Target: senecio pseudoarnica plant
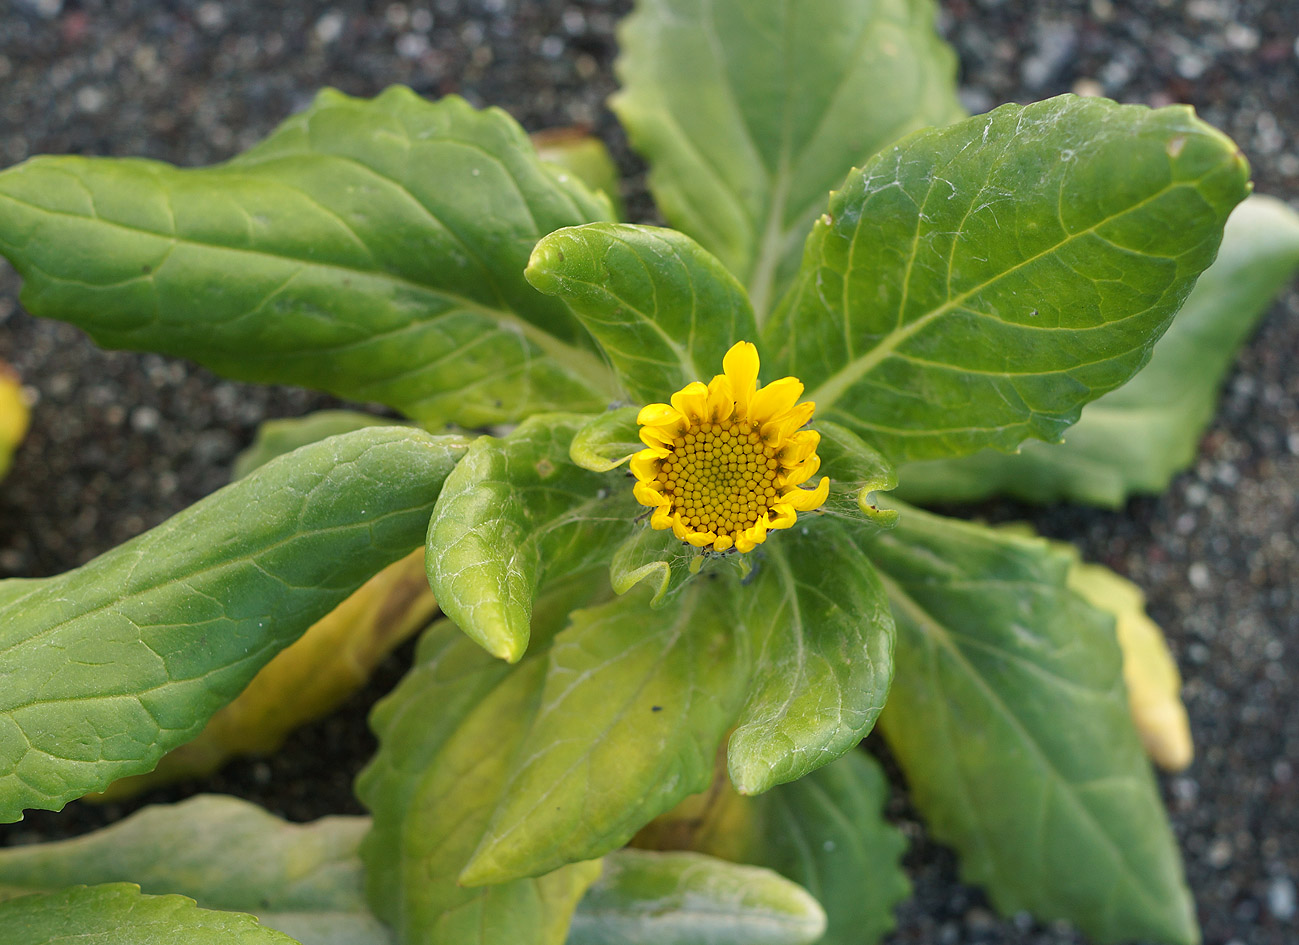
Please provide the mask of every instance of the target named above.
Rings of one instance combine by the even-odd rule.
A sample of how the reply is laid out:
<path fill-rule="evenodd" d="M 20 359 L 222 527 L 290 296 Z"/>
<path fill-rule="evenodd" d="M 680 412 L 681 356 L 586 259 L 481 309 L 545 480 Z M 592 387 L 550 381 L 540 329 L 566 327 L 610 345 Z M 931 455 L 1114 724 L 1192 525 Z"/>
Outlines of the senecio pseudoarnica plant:
<path fill-rule="evenodd" d="M 1095 940 L 1197 941 L 1194 909 L 1145 751 L 1172 768 L 1191 757 L 1175 665 L 1131 584 L 1032 534 L 945 518 L 886 496 L 895 487 L 913 503 L 1002 492 L 1112 504 L 1162 486 L 1190 457 L 1234 348 L 1299 260 L 1299 223 L 1276 202 L 1250 198 L 1247 165 L 1233 143 L 1182 107 L 1149 109 L 1069 96 L 964 118 L 954 96 L 954 57 L 934 34 L 926 0 L 734 0 L 643 0 L 623 28 L 617 113 L 650 166 L 650 187 L 672 230 L 621 223 L 593 181 L 608 162 L 535 147 L 506 113 L 392 88 L 370 101 L 327 91 L 249 152 L 216 167 L 183 170 L 150 161 L 41 156 L 0 174 L 0 250 L 21 272 L 28 309 L 79 325 L 101 344 L 189 357 L 235 379 L 306 385 L 402 411 L 409 425 L 343 412 L 274 425 L 240 465 L 238 481 L 155 529 L 63 576 L 0 583 L 0 808 L 3 819 L 179 770 L 208 770 L 230 752 L 273 749 L 291 724 L 325 708 L 399 636 L 422 628 L 433 612 L 421 569 L 446 617 L 423 631 L 409 675 L 372 715 L 381 747 L 356 787 L 371 816 L 290 826 L 242 801 L 212 797 L 149 809 L 96 835 L 0 852 L 0 895 L 34 893 L 0 903 L 0 941 L 23 945 L 62 935 L 147 927 L 134 941 L 380 943 L 876 942 L 907 891 L 900 834 L 881 817 L 885 782 L 872 756 L 854 749 L 878 722 L 923 817 L 999 910 L 1073 921 Z"/>

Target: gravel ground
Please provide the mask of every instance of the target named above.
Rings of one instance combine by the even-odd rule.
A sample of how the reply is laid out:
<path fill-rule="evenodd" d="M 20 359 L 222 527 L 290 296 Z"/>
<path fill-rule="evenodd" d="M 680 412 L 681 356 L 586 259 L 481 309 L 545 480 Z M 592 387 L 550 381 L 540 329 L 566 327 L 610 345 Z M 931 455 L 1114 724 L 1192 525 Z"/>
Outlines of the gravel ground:
<path fill-rule="evenodd" d="M 627 198 L 637 220 L 650 214 L 638 163 L 602 102 L 612 89 L 613 26 L 629 2 L 485 0 L 418 3 L 90 0 L 12 0 L 0 9 L 0 166 L 43 152 L 149 156 L 190 166 L 224 159 L 261 137 L 326 83 L 365 96 L 397 81 L 431 96 L 457 91 L 476 104 L 502 104 L 529 129 L 585 122 L 610 144 L 628 176 Z M 991 519 L 1028 518 L 1045 534 L 1079 541 L 1086 554 L 1141 583 L 1181 662 L 1199 755 L 1189 772 L 1162 781 L 1208 943 L 1270 945 L 1299 940 L 1295 901 L 1299 870 L 1299 712 L 1290 689 L 1299 646 L 1299 377 L 1286 370 L 1299 348 L 1299 294 L 1292 290 L 1279 301 L 1239 361 L 1195 465 L 1163 497 L 1135 500 L 1119 513 L 997 504 L 976 510 Z M 32 432 L 0 494 L 0 576 L 41 576 L 74 566 L 157 523 L 227 481 L 230 461 L 264 418 L 295 415 L 335 403 L 321 394 L 228 383 L 190 364 L 150 355 L 101 352 L 69 326 L 33 321 L 17 304 L 18 279 L 0 262 L 0 356 L 18 367 L 36 401 Z M 1184 100 L 1235 138 L 1250 157 L 1258 189 L 1299 204 L 1299 6 L 1284 0 L 1101 0 L 1037 3 L 1014 0 L 944 0 L 941 28 L 961 53 L 963 101 L 975 112 L 1008 100 L 1029 101 L 1071 89 L 1152 105 Z M 296 820 L 357 809 L 348 785 L 374 744 L 364 726 L 364 706 L 400 677 L 400 653 L 347 713 L 307 728 L 275 759 L 237 763 L 209 782 L 151 794 L 146 800 L 171 799 L 200 788 L 249 796 Z M 959 884 L 953 854 L 931 842 L 899 791 L 889 810 L 914 842 L 907 860 L 917 893 L 900 911 L 895 943 L 1077 943 L 1085 940 L 1063 926 L 1041 927 L 1025 916 L 998 920 L 979 891 Z M 121 815 L 129 807 L 73 805 L 60 815 L 40 813 L 0 831 L 0 844 L 79 832 Z"/>

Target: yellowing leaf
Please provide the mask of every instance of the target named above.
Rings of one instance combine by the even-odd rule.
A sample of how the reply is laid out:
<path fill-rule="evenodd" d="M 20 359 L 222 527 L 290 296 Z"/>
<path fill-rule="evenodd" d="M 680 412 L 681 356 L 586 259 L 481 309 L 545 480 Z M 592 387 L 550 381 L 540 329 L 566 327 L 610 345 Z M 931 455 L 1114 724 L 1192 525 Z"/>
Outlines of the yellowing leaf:
<path fill-rule="evenodd" d="M 29 411 L 18 376 L 4 362 L 0 362 L 0 476 L 4 475 L 8 470 L 13 453 L 25 435 L 29 421 Z"/>
<path fill-rule="evenodd" d="M 167 754 L 153 772 L 119 780 L 93 799 L 108 800 L 130 796 L 155 785 L 211 773 L 233 756 L 270 754 L 278 749 L 291 730 L 329 713 L 365 683 L 381 659 L 432 619 L 438 608 L 425 578 L 423 549 L 419 549 L 375 575 L 327 616 L 312 626 L 301 638 L 270 661 L 235 700 L 217 713 L 198 737 Z"/>
<path fill-rule="evenodd" d="M 1095 607 L 1115 615 L 1118 640 L 1123 656 L 1123 673 L 1128 692 L 1130 710 L 1145 749 L 1157 765 L 1168 771 L 1181 771 L 1191 763 L 1193 750 L 1188 717 L 1180 697 L 1181 679 L 1161 630 L 1144 612 L 1144 595 L 1136 585 L 1103 566 L 1078 562 L 1070 569 L 1067 585 Z"/>

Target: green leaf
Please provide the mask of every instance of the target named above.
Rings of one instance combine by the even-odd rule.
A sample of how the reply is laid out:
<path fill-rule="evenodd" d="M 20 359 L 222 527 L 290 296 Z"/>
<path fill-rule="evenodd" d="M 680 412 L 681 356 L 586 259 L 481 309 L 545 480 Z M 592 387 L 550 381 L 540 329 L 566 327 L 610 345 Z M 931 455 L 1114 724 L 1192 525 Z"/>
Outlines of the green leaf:
<path fill-rule="evenodd" d="M 28 896 L 0 903 L 0 940 L 9 945 L 48 945 L 76 941 L 89 945 L 173 945 L 182 941 L 187 945 L 291 945 L 295 941 L 282 933 L 259 925 L 252 916 L 198 909 L 193 901 L 180 896 L 145 896 L 130 884 L 112 884 L 91 887 L 79 886 L 54 893 Z"/>
<path fill-rule="evenodd" d="M 322 410 L 301 417 L 267 420 L 259 426 L 252 444 L 238 455 L 233 463 L 232 478 L 239 479 L 276 457 L 335 435 L 375 426 L 394 425 L 392 420 L 356 411 L 340 410 Z"/>
<path fill-rule="evenodd" d="M 533 599 L 546 576 L 568 573 L 608 561 L 614 545 L 625 535 L 638 510 L 629 488 L 612 489 L 606 478 L 573 465 L 568 452 L 573 435 L 589 418 L 575 415 L 534 416 L 505 438 L 481 437 L 474 442 L 463 461 L 448 478 L 427 530 L 426 561 L 429 582 L 444 612 L 491 654 L 514 663 L 523 655 L 528 643 Z"/>
<path fill-rule="evenodd" d="M 432 104 L 395 86 L 372 100 L 353 99 L 329 89 L 252 150 L 223 165 L 183 170 L 152 161 L 39 157 L 0 174 L 0 249 L 26 279 L 21 300 L 34 314 L 72 321 L 105 347 L 151 350 L 187 357 L 237 379 L 314 386 L 353 400 L 384 402 L 427 424 L 455 421 L 469 427 L 512 420 L 545 409 L 600 409 L 614 390 L 606 369 L 563 304 L 536 293 L 521 274 L 535 241 L 556 228 L 607 218 L 611 208 L 572 177 L 542 165 L 522 129 L 502 110 L 476 111 L 454 96 Z"/>
<path fill-rule="evenodd" d="M 822 436 L 818 449 L 822 464 L 820 472 L 831 479 L 830 496 L 824 508 L 826 512 L 846 517 L 853 521 L 860 521 L 858 513 L 866 516 L 867 521 L 878 527 L 893 527 L 898 517 L 897 510 L 878 507 L 876 491 L 890 491 L 897 486 L 897 474 L 889 462 L 854 433 L 837 423 L 819 420 L 816 425 Z"/>
<path fill-rule="evenodd" d="M 6 363 L 0 360 L 0 479 L 6 474 L 12 461 L 12 457 L 25 435 L 30 417 L 30 413 L 19 378 Z"/>
<path fill-rule="evenodd" d="M 395 927 L 400 942 L 471 945 L 562 945 L 574 906 L 599 873 L 599 862 L 568 865 L 544 876 L 469 890 L 455 880 L 480 838 L 505 785 L 512 757 L 532 746 L 525 741 L 545 680 L 548 627 L 534 627 L 534 648 L 522 662 L 513 666 L 493 658 L 446 621 L 429 630 L 419 643 L 414 667 L 394 692 L 377 706 L 371 721 L 380 742 L 379 752 L 357 781 L 358 796 L 373 813 L 373 828 L 361 847 L 369 899 L 376 913 Z"/>
<path fill-rule="evenodd" d="M 869 732 L 884 705 L 893 674 L 893 623 L 884 589 L 861 547 L 860 530 L 827 518 L 813 527 L 797 527 L 771 537 L 758 579 L 735 595 L 756 667 L 747 700 L 728 745 L 728 765 L 731 781 L 741 793 L 756 794 L 800 777 L 846 753 Z"/>
<path fill-rule="evenodd" d="M 1131 493 L 1162 493 L 1174 475 L 1193 463 L 1200 437 L 1214 415 L 1218 389 L 1237 352 L 1280 289 L 1292 279 L 1299 262 L 1299 217 L 1281 201 L 1255 194 L 1238 206 L 1229 217 L 1216 261 L 1204 272 L 1165 334 L 1156 345 L 1148 365 L 1128 383 L 1086 407 L 1062 444 L 1025 443 L 1019 456 L 987 451 L 954 460 L 937 460 L 909 464 L 903 469 L 901 495 L 910 502 L 972 501 L 1001 492 L 1035 502 L 1069 500 L 1119 508 Z"/>
<path fill-rule="evenodd" d="M 734 864 L 697 853 L 683 852 L 664 853 L 626 849 L 607 856 L 603 873 L 578 905 L 567 945 L 721 945 L 807 945 L 820 940 L 825 927 L 825 915 L 817 901 L 799 886 L 766 869 Z"/>
<path fill-rule="evenodd" d="M 742 641 L 735 631 L 726 585 L 720 581 L 694 581 L 677 606 L 651 611 L 647 593 L 632 593 L 604 605 L 577 612 L 550 649 L 536 717 L 526 738 L 527 752 L 516 758 L 490 826 L 459 880 L 466 885 L 492 883 L 545 872 L 563 864 L 599 856 L 625 844 L 640 827 L 687 795 L 708 787 L 718 744 L 735 718 L 744 696 L 748 670 Z"/>
<path fill-rule="evenodd" d="M 577 466 L 596 472 L 607 472 L 625 463 L 637 452 L 645 448 L 645 444 L 639 440 L 639 425 L 635 422 L 641 407 L 631 406 L 610 410 L 591 420 L 577 431 L 570 446 L 570 458 Z"/>
<path fill-rule="evenodd" d="M 333 711 L 365 684 L 378 664 L 399 645 L 429 623 L 438 610 L 425 576 L 423 548 L 380 571 L 266 664 L 236 698 L 214 714 L 198 737 L 170 751 L 151 772 L 115 781 L 103 794 L 89 797 L 93 800 L 127 798 L 154 786 L 211 774 L 233 756 L 266 756 L 275 753 L 294 730 Z"/>
<path fill-rule="evenodd" d="M 547 129 L 533 133 L 530 137 L 541 160 L 574 175 L 591 190 L 608 198 L 616 219 L 624 219 L 624 210 L 620 196 L 620 180 L 618 168 L 604 143 L 580 127 L 571 126 Z M 561 176 L 560 183 L 566 183 Z"/>
<path fill-rule="evenodd" d="M 636 147 L 650 162 L 649 186 L 668 220 L 717 255 L 748 287 L 760 320 L 796 268 L 807 228 L 825 205 L 825 195 L 853 167 L 906 132 L 961 117 L 955 94 L 955 56 L 933 33 L 935 6 L 928 0 L 642 0 L 621 28 L 618 73 L 626 88 L 610 101 Z"/>
<path fill-rule="evenodd" d="M 1113 621 L 1066 587 L 1070 556 L 1044 543 L 907 509 L 894 530 L 873 535 L 869 552 L 884 577 L 897 621 L 897 680 L 881 725 L 935 837 L 960 851 L 964 879 L 986 886 L 993 902 L 1004 914 L 1027 909 L 1043 920 L 1068 919 L 1101 943 L 1138 938 L 1178 943 L 1198 942 L 1195 914 L 1159 794 L 1130 717 Z"/>
<path fill-rule="evenodd" d="M 150 770 L 164 753 L 196 736 L 210 716 L 242 690 L 258 669 L 376 572 L 417 547 L 444 478 L 464 449 L 464 440 L 403 428 L 376 428 L 330 439 L 274 461 L 141 536 L 64 575 L 19 584 L 18 594 L 0 594 L 0 819 L 12 822 L 28 807 L 55 809 L 118 778 Z"/>
<path fill-rule="evenodd" d="M 889 787 L 874 759 L 857 750 L 799 780 L 782 786 L 756 800 L 760 810 L 754 832 L 756 846 L 751 852 L 751 861 L 774 869 L 805 887 L 824 906 L 829 926 L 820 945 L 871 945 L 894 927 L 893 908 L 910 895 L 910 885 L 899 863 L 907 843 L 902 834 L 882 817 Z"/>
<path fill-rule="evenodd" d="M 631 399 L 641 402 L 664 402 L 682 386 L 721 373 L 724 354 L 736 341 L 757 339 L 753 312 L 744 289 L 720 262 L 690 238 L 673 230 L 644 226 L 602 223 L 562 229 L 540 240 L 524 274 L 535 288 L 567 302 L 610 359 Z"/>
<path fill-rule="evenodd" d="M 821 945 L 872 945 L 894 926 L 893 908 L 910 894 L 910 885 L 899 862 L 906 846 L 905 837 L 881 816 L 889 789 L 876 761 L 868 755 L 854 751 L 796 781 L 778 786 L 757 798 L 735 794 L 721 772 L 708 793 L 691 797 L 641 832 L 636 844 L 653 848 L 691 849 L 727 859 L 771 868 L 806 888 L 823 906 L 829 923 Z"/>
<path fill-rule="evenodd" d="M 895 462 L 965 454 L 986 446 L 1012 451 L 1027 436 L 1056 441 L 1085 403 L 1122 384 L 1138 370 L 1200 273 L 1214 258 L 1227 214 L 1248 192 L 1248 166 L 1233 143 L 1180 106 L 1155 110 L 1066 95 L 1028 106 L 1008 105 L 944 129 L 916 133 L 851 173 L 808 239 L 801 275 L 766 333 L 775 367 L 804 380 L 822 418 L 843 423 Z"/>
<path fill-rule="evenodd" d="M 74 839 L 0 849 L 0 899 L 80 884 L 134 882 L 147 894 L 179 894 L 194 899 L 202 908 L 254 913 L 264 925 L 287 933 L 305 945 L 391 945 L 391 936 L 365 905 L 358 847 L 370 821 L 361 817 L 327 817 L 304 826 L 289 823 L 244 800 L 216 795 L 202 795 L 171 805 L 150 806 L 113 825 Z"/>

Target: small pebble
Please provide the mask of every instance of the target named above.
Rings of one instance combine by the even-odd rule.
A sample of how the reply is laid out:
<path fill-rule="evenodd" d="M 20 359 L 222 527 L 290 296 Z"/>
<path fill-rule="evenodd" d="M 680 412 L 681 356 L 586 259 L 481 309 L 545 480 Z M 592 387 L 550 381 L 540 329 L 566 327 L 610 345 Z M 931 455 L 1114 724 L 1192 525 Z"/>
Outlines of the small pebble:
<path fill-rule="evenodd" d="M 1268 886 L 1267 897 L 1268 910 L 1278 920 L 1288 922 L 1294 918 L 1296 911 L 1296 888 L 1294 882 L 1287 876 L 1279 876 L 1274 878 Z"/>
<path fill-rule="evenodd" d="M 1209 589 L 1212 585 L 1212 581 L 1209 569 L 1203 562 L 1195 562 L 1188 568 L 1187 575 L 1188 580 L 1194 589 L 1203 591 Z"/>

